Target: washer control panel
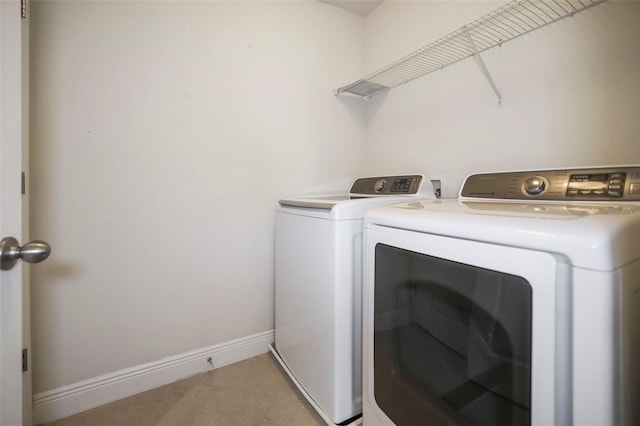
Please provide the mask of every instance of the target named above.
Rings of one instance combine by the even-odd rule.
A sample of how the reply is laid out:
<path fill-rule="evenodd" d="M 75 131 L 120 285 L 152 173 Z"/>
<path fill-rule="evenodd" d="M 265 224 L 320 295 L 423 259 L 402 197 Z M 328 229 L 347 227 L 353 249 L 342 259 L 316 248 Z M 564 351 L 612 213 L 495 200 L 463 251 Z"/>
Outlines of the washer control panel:
<path fill-rule="evenodd" d="M 636 167 L 602 168 L 550 170 L 478 174 L 469 176 L 463 185 L 461 196 L 471 198 L 510 199 L 522 199 L 529 200 L 534 199 L 554 201 L 640 201 L 640 166 Z"/>
<path fill-rule="evenodd" d="M 392 176 L 378 177 L 358 178 L 353 184 L 350 191 L 351 194 L 368 195 L 411 195 L 418 194 L 421 189 L 423 179 L 423 175 L 406 175 L 404 176 Z"/>

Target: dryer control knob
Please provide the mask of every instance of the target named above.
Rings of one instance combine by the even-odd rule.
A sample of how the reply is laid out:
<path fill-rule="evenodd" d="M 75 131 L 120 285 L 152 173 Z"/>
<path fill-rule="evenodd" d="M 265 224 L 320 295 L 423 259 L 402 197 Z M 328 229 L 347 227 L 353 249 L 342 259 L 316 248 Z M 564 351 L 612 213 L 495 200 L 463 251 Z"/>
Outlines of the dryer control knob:
<path fill-rule="evenodd" d="M 522 186 L 523 191 L 528 195 L 539 195 L 543 193 L 546 188 L 546 183 L 544 178 L 537 176 L 526 179 Z"/>
<path fill-rule="evenodd" d="M 379 179 L 381 180 L 376 181 L 374 185 L 374 189 L 376 192 L 380 192 L 384 190 L 386 186 L 387 181 L 383 179 Z"/>

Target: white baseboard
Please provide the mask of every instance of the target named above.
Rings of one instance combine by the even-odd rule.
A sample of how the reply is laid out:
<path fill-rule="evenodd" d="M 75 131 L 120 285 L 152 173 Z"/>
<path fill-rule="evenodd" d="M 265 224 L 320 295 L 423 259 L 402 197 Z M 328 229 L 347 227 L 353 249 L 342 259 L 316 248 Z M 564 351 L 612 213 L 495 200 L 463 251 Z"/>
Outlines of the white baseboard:
<path fill-rule="evenodd" d="M 125 369 L 66 386 L 34 395 L 34 421 L 36 425 L 53 421 L 120 399 L 191 376 L 243 360 L 269 351 L 268 345 L 274 340 L 274 330 L 264 332 L 227 342 L 130 368 Z M 206 360 L 212 357 L 213 367 Z"/>

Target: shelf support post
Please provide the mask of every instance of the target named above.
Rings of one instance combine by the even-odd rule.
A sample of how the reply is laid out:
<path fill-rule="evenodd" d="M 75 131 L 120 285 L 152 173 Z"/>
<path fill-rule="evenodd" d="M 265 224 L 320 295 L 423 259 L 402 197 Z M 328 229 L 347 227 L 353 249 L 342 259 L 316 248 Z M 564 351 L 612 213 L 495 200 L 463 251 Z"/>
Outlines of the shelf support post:
<path fill-rule="evenodd" d="M 502 105 L 502 96 L 486 65 L 483 60 L 472 38 L 469 33 L 468 29 L 465 25 L 462 29 L 477 60 L 484 74 L 496 95 L 498 99 L 498 105 Z"/>

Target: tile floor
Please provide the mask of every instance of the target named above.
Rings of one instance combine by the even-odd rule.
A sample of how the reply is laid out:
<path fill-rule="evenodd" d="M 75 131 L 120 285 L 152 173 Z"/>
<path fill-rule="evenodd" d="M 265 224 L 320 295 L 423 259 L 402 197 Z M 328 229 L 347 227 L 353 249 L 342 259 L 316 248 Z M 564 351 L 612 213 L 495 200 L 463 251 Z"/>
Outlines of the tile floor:
<path fill-rule="evenodd" d="M 204 373 L 56 421 L 46 425 L 65 426 L 181 426 L 192 425 L 213 426 L 217 425 L 232 426 L 318 426 L 326 425 L 299 393 L 271 354 L 267 353 L 221 368 Z"/>

